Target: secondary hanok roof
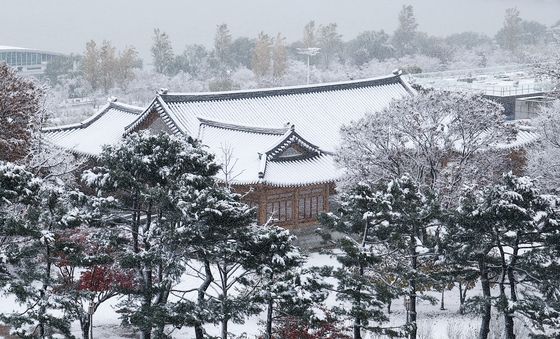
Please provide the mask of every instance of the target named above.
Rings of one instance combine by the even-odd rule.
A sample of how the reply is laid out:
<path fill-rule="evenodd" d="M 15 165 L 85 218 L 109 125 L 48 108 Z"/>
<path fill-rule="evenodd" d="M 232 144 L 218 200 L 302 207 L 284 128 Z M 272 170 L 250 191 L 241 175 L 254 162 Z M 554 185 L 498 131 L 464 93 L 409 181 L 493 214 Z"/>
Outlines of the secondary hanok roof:
<path fill-rule="evenodd" d="M 511 150 L 515 150 L 523 148 L 528 146 L 536 142 L 541 138 L 535 127 L 531 125 L 531 121 L 524 119 L 522 120 L 517 120 L 509 121 L 508 124 L 514 128 L 516 132 L 515 139 L 510 141 L 497 144 L 496 147 L 500 149 Z"/>
<path fill-rule="evenodd" d="M 201 118 L 198 138 L 212 152 L 217 155 L 217 159 L 224 165 L 222 172 L 218 175 L 219 179 L 235 185 L 247 185 L 261 183 L 273 186 L 299 186 L 337 181 L 342 172 L 335 164 L 333 156 L 307 141 L 297 133 L 295 125 L 273 128 L 265 128 L 228 124 Z"/>
<path fill-rule="evenodd" d="M 391 101 L 413 94 L 414 90 L 402 79 L 398 72 L 390 76 L 371 79 L 324 84 L 281 88 L 210 93 L 169 93 L 163 90 L 153 102 L 152 109 L 156 109 L 163 117 L 172 131 L 192 136 L 197 134 L 201 119 L 205 119 L 249 126 L 257 125 L 263 128 L 274 128 L 292 123 L 306 138 L 326 151 L 334 152 L 339 144 L 339 130 L 342 125 L 361 118 L 364 114 L 376 112 L 386 107 Z M 146 117 L 151 112 L 150 108 L 143 116 Z"/>
<path fill-rule="evenodd" d="M 110 145 L 115 144 L 121 140 L 125 132 L 125 127 L 129 125 L 138 118 L 144 110 L 143 108 L 119 103 L 113 99 L 99 110 L 96 114 L 81 123 L 45 128 L 42 130 L 44 139 L 48 142 L 55 146 L 77 154 L 88 156 L 95 156 L 101 154 L 102 146 L 108 144 Z"/>

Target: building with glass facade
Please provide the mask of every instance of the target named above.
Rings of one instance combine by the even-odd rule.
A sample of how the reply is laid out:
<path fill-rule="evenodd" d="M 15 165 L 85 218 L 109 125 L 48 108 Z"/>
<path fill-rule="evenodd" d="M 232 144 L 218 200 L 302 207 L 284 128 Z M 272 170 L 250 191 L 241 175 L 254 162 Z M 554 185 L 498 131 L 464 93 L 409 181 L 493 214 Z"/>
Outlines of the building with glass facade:
<path fill-rule="evenodd" d="M 0 46 L 0 62 L 4 62 L 22 72 L 28 74 L 36 75 L 44 73 L 47 64 L 57 58 L 63 55 L 59 53 L 24 48 L 5 46 Z"/>

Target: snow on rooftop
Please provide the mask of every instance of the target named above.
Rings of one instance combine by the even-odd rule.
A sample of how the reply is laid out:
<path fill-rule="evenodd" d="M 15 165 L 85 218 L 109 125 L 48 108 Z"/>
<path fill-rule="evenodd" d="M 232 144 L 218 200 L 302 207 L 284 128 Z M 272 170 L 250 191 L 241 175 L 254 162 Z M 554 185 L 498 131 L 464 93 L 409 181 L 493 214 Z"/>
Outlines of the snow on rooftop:
<path fill-rule="evenodd" d="M 428 73 L 412 74 L 409 77 L 422 86 L 451 90 L 464 90 L 480 92 L 490 96 L 497 96 L 501 97 L 505 96 L 524 95 L 544 92 L 551 89 L 552 85 L 549 81 L 541 80 L 537 80 L 533 72 L 534 65 L 515 65 L 490 68 L 472 69 L 448 71 Z"/>
<path fill-rule="evenodd" d="M 27 48 L 19 47 L 10 46 L 6 46 L 0 45 L 0 51 L 3 50 L 27 50 Z"/>
<path fill-rule="evenodd" d="M 242 125 L 256 125 L 269 128 L 273 128 L 290 123 L 312 143 L 327 151 L 334 151 L 339 143 L 339 131 L 341 126 L 361 118 L 367 113 L 377 112 L 388 106 L 391 101 L 411 95 L 414 91 L 398 75 L 388 77 L 319 85 L 311 85 L 260 90 L 226 92 L 220 93 L 186 94 L 163 94 L 158 98 L 165 112 L 177 126 L 179 130 L 191 135 L 196 134 L 200 122 L 199 118 L 222 121 L 233 121 Z"/>
<path fill-rule="evenodd" d="M 48 51 L 44 50 L 28 48 L 21 47 L 9 46 L 0 45 L 0 52 L 10 51 L 27 52 L 40 53 L 44 54 L 57 55 L 63 55 L 63 53 L 57 52 Z"/>
<path fill-rule="evenodd" d="M 281 135 L 277 134 L 255 132 L 251 129 L 244 131 L 240 129 L 231 129 L 203 123 L 200 128 L 199 138 L 203 144 L 207 146 L 209 151 L 215 154 L 219 162 L 224 164 L 228 156 L 231 166 L 227 168 L 229 180 L 234 184 L 241 185 L 264 183 L 275 186 L 296 186 L 332 182 L 338 179 L 342 173 L 335 165 L 334 159 L 331 155 L 323 153 L 309 158 L 293 160 L 273 161 L 268 160 L 267 153 L 280 142 L 286 139 L 287 132 Z M 218 173 L 218 179 L 226 180 L 225 172 Z"/>
<path fill-rule="evenodd" d="M 81 123 L 42 129 L 43 139 L 57 147 L 88 156 L 95 156 L 100 154 L 103 146 L 107 144 L 115 144 L 121 140 L 125 131 L 125 127 L 138 118 L 143 109 L 139 107 L 112 102 L 106 105 L 91 117 Z"/>
<path fill-rule="evenodd" d="M 230 155 L 229 179 L 234 184 L 250 184 L 263 183 L 276 186 L 297 186 L 337 181 L 344 171 L 336 166 L 332 153 L 339 144 L 339 131 L 341 126 L 361 118 L 364 114 L 382 110 L 392 101 L 415 93 L 398 75 L 370 80 L 259 90 L 195 94 L 160 94 L 148 109 L 112 102 L 86 121 L 76 124 L 44 129 L 44 138 L 56 146 L 89 156 L 100 154 L 103 144 L 116 144 L 129 131 L 139 124 L 155 109 L 159 112 L 167 123 L 175 126 L 175 130 L 199 139 L 216 156 L 218 161 L 225 163 L 226 154 Z M 538 134 L 519 125 L 516 141 L 497 145 L 501 148 L 519 148 L 538 140 Z M 298 142 L 305 156 L 280 156 L 290 145 Z M 221 172 L 218 177 L 225 181 L 225 173 Z"/>
<path fill-rule="evenodd" d="M 539 140 L 540 136 L 529 120 L 516 120 L 508 123 L 516 129 L 516 135 L 514 140 L 497 144 L 496 147 L 500 149 L 519 149 L 533 144 Z"/>

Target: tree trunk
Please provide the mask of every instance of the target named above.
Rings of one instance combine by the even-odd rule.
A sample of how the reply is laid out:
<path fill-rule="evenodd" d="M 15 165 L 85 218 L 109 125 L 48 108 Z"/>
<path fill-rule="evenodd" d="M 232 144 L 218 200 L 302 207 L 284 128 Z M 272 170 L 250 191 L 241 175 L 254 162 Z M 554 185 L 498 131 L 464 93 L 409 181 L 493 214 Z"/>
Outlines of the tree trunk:
<path fill-rule="evenodd" d="M 144 298 L 142 307 L 146 313 L 147 310 L 151 314 L 152 303 L 154 295 L 153 288 L 153 272 L 151 264 L 142 263 L 143 267 L 143 290 Z M 149 201 L 146 212 L 146 220 L 144 226 L 143 233 L 142 231 L 143 238 L 142 240 L 144 247 L 143 251 L 147 253 L 151 250 L 151 244 L 147 236 L 151 227 L 152 215 L 152 201 Z M 152 330 L 153 328 L 151 322 L 142 329 L 142 333 L 143 339 L 151 339 L 152 335 Z"/>
<path fill-rule="evenodd" d="M 221 339 L 227 339 L 228 335 L 228 326 L 229 318 L 228 316 L 224 316 L 222 321 L 221 328 Z"/>
<path fill-rule="evenodd" d="M 138 211 L 139 207 L 139 194 L 137 191 L 133 199 L 133 211 L 132 217 L 133 219 L 131 232 L 132 238 L 132 244 L 134 253 L 138 253 L 139 251 L 139 240 L 138 236 L 140 219 L 140 212 Z"/>
<path fill-rule="evenodd" d="M 506 339 L 515 339 L 513 315 L 508 310 L 504 310 L 504 315 L 505 329 Z M 501 282 L 500 283 L 500 296 L 502 300 L 503 304 L 509 306 L 505 292 L 505 284 Z"/>
<path fill-rule="evenodd" d="M 464 314 L 464 305 L 463 290 L 461 281 L 458 282 L 459 293 L 460 301 L 460 305 L 459 312 L 461 315 Z"/>
<path fill-rule="evenodd" d="M 171 288 L 171 283 L 167 282 L 163 283 L 161 283 L 161 291 L 159 293 L 156 300 L 155 304 L 159 306 L 166 305 L 168 300 L 169 295 Z M 158 338 L 162 338 L 164 337 L 165 329 L 165 321 L 161 320 L 163 321 L 158 321 L 155 331 L 155 337 Z M 160 282 L 162 281 L 162 279 L 161 275 L 158 277 Z M 163 268 L 159 267 L 160 271 Z"/>
<path fill-rule="evenodd" d="M 411 270 L 413 273 L 409 281 L 409 324 L 411 327 L 409 337 L 409 339 L 417 339 L 417 323 L 416 300 L 416 280 L 415 273 L 418 267 L 417 263 L 416 242 L 416 228 L 415 226 L 410 236 L 409 249 L 409 254 L 411 257 Z"/>
<path fill-rule="evenodd" d="M 93 338 L 93 328 L 92 330 L 93 324 L 93 315 L 88 312 L 80 317 L 79 322 L 80 320 L 80 326 L 82 334 L 82 338 L 85 339 L 89 339 Z"/>
<path fill-rule="evenodd" d="M 93 313 L 88 315 L 88 320 L 89 334 L 89 338 L 92 339 L 93 339 Z"/>
<path fill-rule="evenodd" d="M 353 328 L 353 339 L 362 339 L 361 335 L 361 331 L 360 328 L 361 328 L 359 319 L 356 319 Z"/>
<path fill-rule="evenodd" d="M 484 302 L 482 315 L 481 324 L 479 335 L 479 339 L 487 339 L 489 334 L 490 329 L 491 313 L 491 302 L 490 304 L 491 293 L 490 284 L 488 276 L 488 271 L 486 265 L 485 259 L 479 259 L 479 264 L 478 262 L 480 273 L 482 290 Z"/>
<path fill-rule="evenodd" d="M 391 314 L 392 313 L 391 308 L 392 300 L 389 300 L 387 303 L 387 310 L 388 314 Z"/>
<path fill-rule="evenodd" d="M 514 242 L 512 257 L 510 263 L 507 267 L 507 272 L 508 282 L 510 290 L 510 296 L 511 302 L 515 304 L 518 300 L 517 301 L 516 285 L 516 281 L 513 268 L 515 267 L 517 259 L 518 251 L 518 239 Z M 514 326 L 514 310 L 506 312 L 506 339 L 515 339 Z"/>
<path fill-rule="evenodd" d="M 211 270 L 209 262 L 206 259 L 204 262 L 205 269 L 205 273 L 206 277 L 205 280 L 198 290 L 197 301 L 200 307 L 204 302 L 205 293 L 214 279 Z M 194 325 L 196 339 L 204 339 L 204 330 L 200 321 Z"/>
<path fill-rule="evenodd" d="M 361 332 L 361 320 L 357 315 L 354 321 L 353 332 L 354 336 L 352 337 L 355 339 L 362 339 Z M 361 309 L 361 300 L 360 296 L 361 290 L 361 284 L 358 288 L 357 298 L 355 301 L 358 307 L 358 309 Z M 359 272 L 361 278 L 364 274 L 364 268 L 362 264 L 360 262 L 359 267 Z M 364 239 L 367 234 L 367 224 L 368 222 L 366 218 L 366 227 L 364 233 L 365 234 Z M 362 247 L 365 242 L 363 240 Z"/>
<path fill-rule="evenodd" d="M 228 333 L 229 311 L 227 306 L 228 296 L 228 271 L 227 262 L 224 262 L 223 270 L 222 275 L 222 299 L 221 310 L 222 314 L 221 335 L 221 339 L 227 339 Z M 224 257 L 224 261 L 226 260 Z"/>
<path fill-rule="evenodd" d="M 445 288 L 442 288 L 441 295 L 440 310 L 445 310 Z"/>
<path fill-rule="evenodd" d="M 272 339 L 272 332 L 273 312 L 273 300 L 272 295 L 269 296 L 267 314 L 266 322 L 266 326 L 265 339 Z"/>
<path fill-rule="evenodd" d="M 509 266 L 506 261 L 504 250 L 500 245 L 498 247 L 500 251 L 501 259 L 501 278 L 499 282 L 500 298 L 500 302 L 502 306 L 508 308 L 503 310 L 504 314 L 504 319 L 506 339 L 515 339 L 514 326 L 514 321 L 513 316 L 509 310 L 509 302 L 506 293 L 506 278 L 508 274 Z"/>
<path fill-rule="evenodd" d="M 52 264 L 51 261 L 51 253 L 50 246 L 48 242 L 46 242 L 46 261 L 45 276 L 43 280 L 42 288 L 40 292 L 40 297 L 43 301 L 46 297 L 46 292 L 50 284 Z M 38 333 L 40 338 L 45 338 L 46 334 L 46 327 L 43 319 L 45 318 L 47 312 L 46 303 L 42 303 L 39 309 L 40 318 L 38 327 L 39 333 Z"/>
<path fill-rule="evenodd" d="M 141 332 L 141 338 L 144 339 L 151 339 L 151 329 L 145 328 L 143 328 Z"/>

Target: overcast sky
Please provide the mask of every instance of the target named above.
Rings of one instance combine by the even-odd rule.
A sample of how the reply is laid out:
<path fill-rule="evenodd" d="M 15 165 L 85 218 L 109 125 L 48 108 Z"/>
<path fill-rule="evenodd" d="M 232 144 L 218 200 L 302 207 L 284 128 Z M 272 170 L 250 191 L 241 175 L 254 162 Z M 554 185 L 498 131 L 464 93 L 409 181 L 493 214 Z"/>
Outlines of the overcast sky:
<path fill-rule="evenodd" d="M 302 28 L 310 19 L 320 23 L 336 22 L 345 39 L 351 38 L 361 31 L 383 29 L 391 33 L 397 25 L 397 16 L 402 4 L 414 4 L 420 30 L 436 35 L 443 35 L 464 31 L 477 31 L 493 35 L 502 24 L 505 8 L 517 6 L 523 18 L 550 24 L 560 21 L 560 0 L 322 0 L 89 0 L 1 0 L 0 21 L 0 45 L 18 46 L 64 52 L 81 52 L 88 40 L 110 40 L 120 48 L 126 45 L 134 45 L 144 58 L 148 58 L 153 28 L 158 27 L 170 34 L 176 50 L 181 51 L 186 44 L 193 43 L 211 44 L 216 25 L 222 23 L 228 23 L 234 36 L 255 36 L 261 30 L 274 35 L 280 31 L 291 41 L 300 39 Z"/>

